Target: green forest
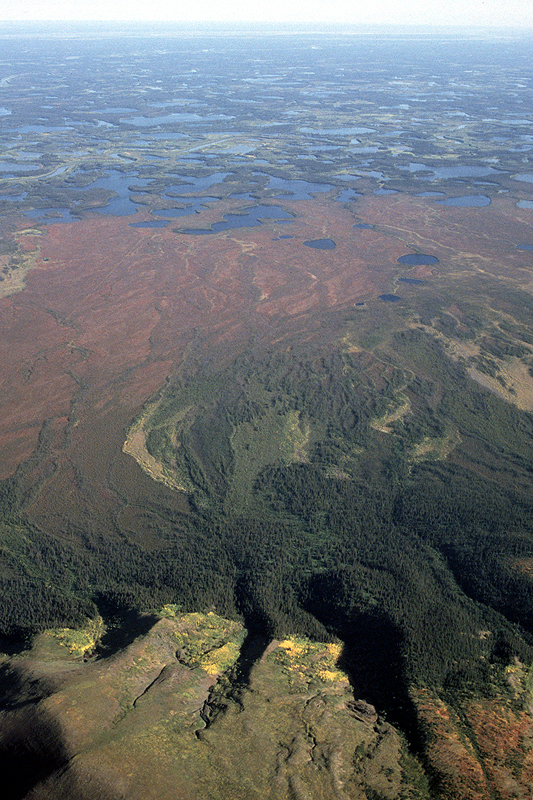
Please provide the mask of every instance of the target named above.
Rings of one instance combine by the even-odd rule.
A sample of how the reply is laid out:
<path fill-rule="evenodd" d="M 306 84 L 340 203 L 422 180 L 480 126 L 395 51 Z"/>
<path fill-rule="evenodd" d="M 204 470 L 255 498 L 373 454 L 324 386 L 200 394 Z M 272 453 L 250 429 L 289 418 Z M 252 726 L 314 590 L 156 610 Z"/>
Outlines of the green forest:
<path fill-rule="evenodd" d="M 226 354 L 185 362 L 149 406 L 142 420 L 148 451 L 186 491 L 189 505 L 181 510 L 164 501 L 170 490 L 134 508 L 131 515 L 115 515 L 113 537 L 73 520 L 61 536 L 49 537 L 25 517 L 26 494 L 19 474 L 2 484 L 3 534 L 0 611 L 5 650 L 39 629 L 61 624 L 77 625 L 98 611 L 106 618 L 176 603 L 186 610 L 209 610 L 244 621 L 248 629 L 269 638 L 295 633 L 326 641 L 339 639 L 344 643 L 342 664 L 363 696 L 409 727 L 408 685 L 419 684 L 442 689 L 468 685 L 485 694 L 498 684 L 500 669 L 515 656 L 531 662 L 533 583 L 527 569 L 533 563 L 532 416 L 499 399 L 470 379 L 463 365 L 449 360 L 438 341 L 420 328 L 391 334 L 387 347 L 373 353 L 332 342 L 274 347 L 253 346 L 235 359 Z"/>

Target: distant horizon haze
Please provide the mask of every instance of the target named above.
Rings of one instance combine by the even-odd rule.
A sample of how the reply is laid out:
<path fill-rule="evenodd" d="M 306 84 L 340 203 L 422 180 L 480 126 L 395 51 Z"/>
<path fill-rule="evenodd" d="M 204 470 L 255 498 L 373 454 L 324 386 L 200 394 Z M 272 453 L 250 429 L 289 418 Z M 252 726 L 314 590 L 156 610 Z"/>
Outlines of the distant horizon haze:
<path fill-rule="evenodd" d="M 241 0 L 201 0 L 188 7 L 165 0 L 148 5 L 140 0 L 94 0 L 89 4 L 76 0 L 20 0 L 16 5 L 9 0 L 0 0 L 0 20 L 5 22 L 58 21 L 95 21 L 213 23 L 262 23 L 300 25 L 319 23 L 379 26 L 383 25 L 402 26 L 518 28 L 523 29 L 533 28 L 533 5 L 525 0 L 472 0 L 467 4 L 458 0 L 450 0 L 445 4 L 432 0 L 375 0 L 373 4 L 357 6 L 347 0 L 341 0 L 332 6 L 312 0 L 306 3 L 285 4 L 280 0 L 271 0 L 256 7 Z"/>

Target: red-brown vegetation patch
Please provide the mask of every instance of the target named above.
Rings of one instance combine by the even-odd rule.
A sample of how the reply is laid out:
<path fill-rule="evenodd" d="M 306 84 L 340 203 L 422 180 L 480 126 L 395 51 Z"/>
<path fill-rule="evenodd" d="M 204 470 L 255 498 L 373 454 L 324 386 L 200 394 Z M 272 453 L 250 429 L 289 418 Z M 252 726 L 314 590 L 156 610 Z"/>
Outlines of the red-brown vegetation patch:
<path fill-rule="evenodd" d="M 474 733 L 484 764 L 487 775 L 492 786 L 503 800 L 514 798 L 528 798 L 533 784 L 533 752 L 530 747 L 533 733 L 533 725 L 530 713 L 519 711 L 514 711 L 499 700 L 481 700 L 468 705 L 466 715 Z"/>
<path fill-rule="evenodd" d="M 2 365 L 3 414 L 0 423 L 1 477 L 9 475 L 36 448 L 44 422 L 60 418 L 64 436 L 55 435 L 45 457 L 60 466 L 39 503 L 42 513 L 58 504 L 57 489 L 66 487 L 62 469 L 104 499 L 111 464 L 121 451 L 125 431 L 148 397 L 162 385 L 194 339 L 216 342 L 239 349 L 244 346 L 252 330 L 274 342 L 297 330 L 304 340 L 310 336 L 309 316 L 334 308 L 345 309 L 393 290 L 399 256 L 414 249 L 438 256 L 440 263 L 410 271 L 418 277 L 482 268 L 500 274 L 516 274 L 525 285 L 530 273 L 521 266 L 528 255 L 515 249 L 515 243 L 528 239 L 525 222 L 506 201 L 498 201 L 479 215 L 478 210 L 443 207 L 424 199 L 400 195 L 380 198 L 372 195 L 358 199 L 353 212 L 324 196 L 310 201 L 283 201 L 282 207 L 296 216 L 290 224 L 272 222 L 212 235 L 179 234 L 170 228 L 129 228 L 130 217 L 96 216 L 71 224 L 49 225 L 39 239 L 42 258 L 28 274 L 25 290 L 0 300 L 0 358 Z M 194 220 L 202 229 L 239 204 L 233 201 L 203 210 Z M 304 246 L 305 240 L 331 238 L 337 246 L 324 252 Z M 391 310 L 378 301 L 367 312 L 376 323 Z M 356 218 L 373 223 L 374 229 L 353 228 Z M 495 226 L 503 232 L 496 245 L 492 234 Z M 31 244 L 35 236 L 17 237 Z M 279 239 L 289 232 L 293 239 Z M 19 221 L 19 231 L 28 225 Z"/>
<path fill-rule="evenodd" d="M 412 694 L 422 728 L 426 734 L 425 756 L 438 780 L 441 795 L 449 800 L 488 800 L 493 796 L 471 742 L 465 734 L 459 718 L 439 697 L 428 690 L 414 690 Z"/>
<path fill-rule="evenodd" d="M 101 455 L 102 443 L 94 440 L 100 426 L 95 419 L 116 415 L 114 422 L 126 426 L 148 396 L 155 391 L 178 361 L 194 329 L 228 342 L 244 327 L 261 326 L 266 316 L 288 317 L 341 304 L 345 306 L 379 293 L 390 279 L 390 270 L 401 250 L 396 243 L 371 232 L 353 232 L 353 216 L 334 202 L 313 202 L 284 204 L 298 215 L 289 227 L 294 240 L 276 240 L 289 226 L 273 223 L 211 236 L 176 233 L 169 229 L 130 228 L 127 218 L 100 216 L 71 224 L 50 225 L 40 240 L 43 260 L 28 276 L 25 290 L 1 301 L 0 335 L 4 401 L 0 432 L 3 478 L 34 450 L 43 421 L 60 416 L 70 418 L 73 445 L 85 438 L 89 448 Z M 324 252 L 303 247 L 303 241 L 321 235 L 335 239 L 336 250 Z M 201 215 L 201 226 L 220 217 L 220 211 L 208 210 Z M 393 247 L 387 258 L 385 244 Z"/>
<path fill-rule="evenodd" d="M 521 574 L 533 579 L 533 558 L 522 557 L 522 558 L 515 559 L 511 565 L 511 569 L 515 570 Z"/>
<path fill-rule="evenodd" d="M 357 201 L 357 213 L 360 218 L 374 226 L 374 232 L 384 234 L 404 243 L 403 253 L 414 251 L 437 256 L 441 263 L 431 268 L 431 274 L 455 272 L 462 274 L 480 271 L 505 277 L 522 284 L 526 289 L 531 281 L 530 258 L 527 253 L 516 248 L 518 244 L 530 241 L 531 211 L 518 209 L 512 199 L 496 197 L 492 199 L 491 206 L 483 209 L 460 207 L 442 206 L 429 199 L 400 194 L 385 198 L 369 194 Z M 422 273 L 417 268 L 416 277 L 422 277 Z"/>

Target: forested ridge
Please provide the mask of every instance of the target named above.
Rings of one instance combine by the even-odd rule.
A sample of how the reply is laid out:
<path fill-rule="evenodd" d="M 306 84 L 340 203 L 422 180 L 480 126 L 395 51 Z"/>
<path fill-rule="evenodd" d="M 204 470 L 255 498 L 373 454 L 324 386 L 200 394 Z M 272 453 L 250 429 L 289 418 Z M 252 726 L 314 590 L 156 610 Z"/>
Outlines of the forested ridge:
<path fill-rule="evenodd" d="M 248 628 L 276 638 L 293 632 L 328 641 L 338 636 L 344 643 L 343 664 L 363 696 L 406 724 L 408 685 L 453 686 L 468 683 L 484 693 L 514 656 L 529 663 L 532 653 L 533 499 L 530 491 L 533 418 L 486 391 L 469 378 L 463 366 L 450 361 L 433 338 L 417 330 L 393 335 L 387 351 L 377 356 L 332 344 L 254 350 L 216 366 L 185 365 L 152 402 L 143 423 L 149 452 L 188 490 L 189 509 L 177 510 L 159 499 L 114 516 L 114 536 L 90 535 L 78 519 L 52 538 L 26 517 L 23 470 L 2 485 L 3 528 L 1 622 L 6 642 L 48 626 L 78 624 L 99 610 L 105 617 L 129 609 L 149 610 L 171 601 L 186 610 L 213 609 L 226 616 L 243 619 Z"/>

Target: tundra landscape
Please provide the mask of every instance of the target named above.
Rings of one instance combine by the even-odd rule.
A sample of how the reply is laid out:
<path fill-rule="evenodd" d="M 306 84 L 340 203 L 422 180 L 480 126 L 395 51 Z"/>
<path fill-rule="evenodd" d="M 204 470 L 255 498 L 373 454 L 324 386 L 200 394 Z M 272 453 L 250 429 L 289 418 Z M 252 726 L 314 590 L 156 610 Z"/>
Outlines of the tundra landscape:
<path fill-rule="evenodd" d="M 0 417 L 0 761 L 12 800 L 182 800 L 506 800 L 529 797 L 533 774 L 533 153 L 532 40 L 519 36 L 277 31 L 108 26 L 13 26 L 3 31 L 0 67 L 0 369 L 2 413 Z"/>

